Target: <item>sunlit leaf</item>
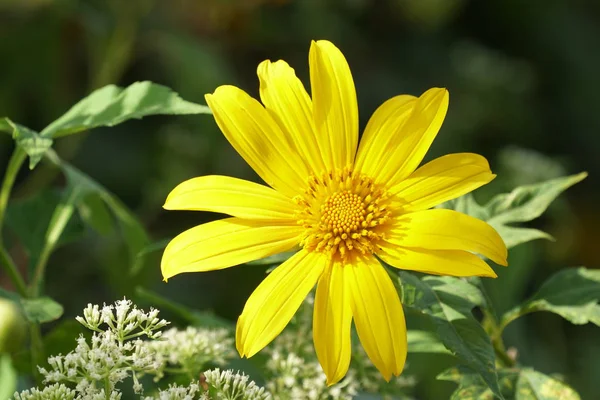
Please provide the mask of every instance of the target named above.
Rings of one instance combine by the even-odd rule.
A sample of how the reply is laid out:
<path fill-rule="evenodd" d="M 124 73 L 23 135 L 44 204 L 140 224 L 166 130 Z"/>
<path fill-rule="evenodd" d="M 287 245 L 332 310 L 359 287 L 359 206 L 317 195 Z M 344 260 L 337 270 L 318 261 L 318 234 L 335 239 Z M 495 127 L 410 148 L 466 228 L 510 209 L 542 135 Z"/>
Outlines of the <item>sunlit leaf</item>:
<path fill-rule="evenodd" d="M 449 350 L 445 347 L 438 337 L 438 336 L 431 332 L 414 330 L 408 330 L 407 332 L 408 352 L 415 353 L 431 353 L 450 354 Z"/>
<path fill-rule="evenodd" d="M 524 303 L 505 314 L 503 319 L 509 321 L 525 314 L 537 311 L 548 311 L 559 315 L 575 324 L 581 324 L 592 323 L 600 327 L 600 270 L 592 270 L 581 267 L 564 269 L 555 274 L 546 281 L 535 295 Z"/>
<path fill-rule="evenodd" d="M 124 89 L 113 85 L 107 86 L 97 90 L 76 104 L 62 116 L 48 126 L 40 133 L 43 138 L 53 138 L 60 137 L 102 126 L 113 126 L 130 119 L 139 119 L 149 115 L 168 114 L 210 114 L 210 109 L 206 106 L 185 101 L 169 88 L 146 81 L 144 82 L 137 82 Z"/>
<path fill-rule="evenodd" d="M 443 204 L 442 207 L 453 209 L 486 221 L 496 229 L 502 237 L 508 248 L 537 239 L 544 239 L 553 240 L 552 236 L 540 230 L 518 226 L 514 226 L 514 224 L 531 221 L 540 216 L 557 197 L 564 191 L 585 178 L 588 174 L 584 172 L 579 174 L 558 178 L 535 184 L 518 187 L 511 192 L 497 195 L 484 206 L 478 204 L 470 194 L 461 197 Z"/>
<path fill-rule="evenodd" d="M 443 344 L 462 362 L 478 373 L 495 395 L 502 399 L 495 367 L 495 354 L 489 337 L 483 328 L 472 316 L 471 311 L 474 307 L 485 305 L 485 299 L 477 287 L 461 279 L 449 277 L 426 277 L 421 280 L 415 276 L 404 271 L 399 271 L 404 306 L 409 307 L 421 313 L 432 321 Z"/>
<path fill-rule="evenodd" d="M 569 386 L 558 380 L 531 369 L 526 369 L 521 372 L 517 381 L 517 385 L 515 395 L 515 400 L 580 400 L 580 396 Z"/>
<path fill-rule="evenodd" d="M 59 318 L 63 313 L 63 307 L 59 303 L 48 297 L 38 297 L 40 298 L 28 299 L 21 299 L 21 304 L 23 308 L 25 315 L 29 321 L 36 323 L 43 323 L 53 321 Z"/>

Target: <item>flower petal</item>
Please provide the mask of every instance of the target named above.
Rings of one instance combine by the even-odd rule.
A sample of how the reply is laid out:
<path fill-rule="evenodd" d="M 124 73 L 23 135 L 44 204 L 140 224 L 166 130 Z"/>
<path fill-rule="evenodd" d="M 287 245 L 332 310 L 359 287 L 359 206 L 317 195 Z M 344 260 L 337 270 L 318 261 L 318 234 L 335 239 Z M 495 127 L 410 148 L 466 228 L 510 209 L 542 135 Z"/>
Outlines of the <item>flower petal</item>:
<path fill-rule="evenodd" d="M 260 95 L 262 102 L 284 131 L 289 135 L 302 157 L 307 163 L 313 173 L 320 174 L 326 170 L 320 149 L 328 146 L 328 142 L 320 143 L 325 137 L 316 135 L 313 118 L 312 102 L 302 83 L 296 76 L 294 70 L 285 61 L 281 60 L 272 63 L 269 59 L 259 64 L 257 73 L 260 81 Z"/>
<path fill-rule="evenodd" d="M 398 376 L 402 371 L 405 363 L 407 352 L 407 335 L 403 310 L 396 290 L 388 274 L 382 265 L 373 256 L 353 264 L 345 266 L 350 272 L 352 288 L 352 311 L 358 335 L 363 346 L 368 356 L 387 382 L 391 379 L 392 374 Z"/>
<path fill-rule="evenodd" d="M 161 265 L 161 270 L 165 280 L 175 275 L 186 272 L 200 272 L 223 269 L 289 250 L 298 244 L 302 229 L 295 225 L 267 225 L 260 221 L 245 220 L 237 218 L 227 218 L 225 219 L 206 223 L 187 230 L 175 237 L 167 246 L 163 254 Z"/>
<path fill-rule="evenodd" d="M 241 356 L 251 357 L 266 346 L 285 328 L 307 295 L 312 289 L 321 275 L 326 264 L 324 256 L 318 253 L 311 253 L 301 250 L 286 261 L 269 274 L 250 296 L 238 321 L 236 331 L 236 346 Z"/>
<path fill-rule="evenodd" d="M 393 225 L 386 235 L 387 241 L 398 246 L 420 249 L 441 250 L 459 250 L 478 253 L 490 259 L 500 265 L 507 265 L 507 248 L 502 239 L 495 229 L 485 222 L 465 214 L 456 211 L 444 209 L 431 209 L 402 215 L 394 219 Z"/>
<path fill-rule="evenodd" d="M 205 98 L 214 115 L 216 122 L 227 139 L 236 150 L 267 184 L 291 198 L 299 192 L 299 188 L 305 186 L 305 178 L 308 174 L 305 164 L 299 157 L 293 144 L 261 104 L 239 88 L 232 86 L 221 86 L 212 94 L 207 94 Z"/>
<path fill-rule="evenodd" d="M 471 153 L 457 153 L 439 157 L 419 168 L 407 178 L 391 188 L 389 193 L 394 193 L 403 204 L 403 210 L 407 212 L 427 209 L 470 192 L 488 183 L 495 178 L 490 169 L 487 160 L 482 156 Z"/>
<path fill-rule="evenodd" d="M 318 283 L 316 292 L 313 319 L 313 337 L 316 354 L 326 376 L 328 385 L 333 385 L 343 378 L 348 371 L 351 355 L 351 326 L 352 316 L 350 303 L 351 297 L 348 269 L 340 263 L 333 263 L 324 271 Z"/>
<path fill-rule="evenodd" d="M 465 251 L 451 250 L 431 250 L 414 248 L 405 248 L 389 243 L 380 243 L 380 248 L 376 255 L 388 264 L 398 269 L 409 270 L 435 275 L 443 275 L 461 277 L 476 276 L 497 278 L 497 275 L 493 270 L 486 262 L 476 255 Z"/>
<path fill-rule="evenodd" d="M 321 40 L 311 44 L 309 56 L 311 87 L 314 120 L 317 134 L 323 137 L 323 141 L 326 145 L 322 149 L 328 169 L 345 167 L 354 162 L 358 140 L 358 108 L 354 82 L 347 62 L 340 50 L 329 41 Z"/>
<path fill-rule="evenodd" d="M 366 127 L 360 142 L 355 164 L 356 169 L 366 175 L 376 177 L 389 161 L 389 151 L 398 147 L 403 138 L 402 129 L 404 125 L 411 115 L 413 109 L 417 99 L 413 96 L 407 95 L 399 95 L 388 100 L 378 107 L 369 120 Z"/>
<path fill-rule="evenodd" d="M 381 143 L 391 143 L 385 150 L 385 156 L 373 176 L 377 182 L 392 186 L 398 183 L 414 172 L 422 160 L 441 127 L 447 111 L 449 99 L 448 90 L 439 88 L 432 88 L 425 92 L 412 104 L 401 106 L 401 100 L 396 100 L 398 110 L 394 113 L 389 113 L 392 120 L 378 130 L 376 124 L 372 128 L 378 136 L 393 136 L 393 138 L 381 138 L 373 139 Z M 375 155 L 364 154 L 364 158 L 375 159 L 382 150 L 379 146 L 373 146 L 368 151 L 376 151 Z M 403 115 L 403 107 L 413 107 L 409 117 Z M 379 118 L 373 123 L 383 123 L 383 118 Z"/>
<path fill-rule="evenodd" d="M 213 175 L 193 178 L 183 182 L 171 191 L 163 207 L 168 210 L 187 210 L 208 211 L 222 213 L 245 219 L 259 219 L 273 222 L 282 221 L 290 221 L 293 217 L 295 210 L 295 204 L 288 198 L 269 187 L 245 180 L 230 177 Z"/>

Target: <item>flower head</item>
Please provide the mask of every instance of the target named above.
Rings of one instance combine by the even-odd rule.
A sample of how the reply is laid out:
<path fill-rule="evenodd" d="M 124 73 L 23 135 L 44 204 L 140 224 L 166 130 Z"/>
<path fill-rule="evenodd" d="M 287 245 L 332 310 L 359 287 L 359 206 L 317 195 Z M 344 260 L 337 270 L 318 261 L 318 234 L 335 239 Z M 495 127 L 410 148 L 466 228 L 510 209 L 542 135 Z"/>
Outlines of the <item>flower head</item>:
<path fill-rule="evenodd" d="M 418 167 L 445 119 L 449 98 L 447 90 L 434 87 L 418 97 L 403 94 L 389 99 L 374 112 L 358 144 L 358 109 L 353 79 L 343 54 L 329 41 L 318 41 L 311 44 L 309 59 L 312 98 L 308 94 L 290 66 L 285 61 L 265 61 L 258 66 L 261 104 L 236 86 L 221 86 L 205 98 L 227 140 L 269 186 L 223 176 L 203 176 L 183 182 L 170 193 L 164 207 L 173 210 L 202 210 L 228 214 L 232 217 L 194 227 L 171 240 L 164 253 L 161 268 L 165 280 L 180 273 L 223 269 L 299 247 L 299 251 L 268 275 L 249 298 L 237 323 L 236 344 L 240 355 L 250 357 L 262 349 L 284 329 L 308 293 L 317 285 L 313 321 L 313 336 L 316 352 L 330 385 L 340 380 L 348 370 L 351 350 L 351 324 L 353 320 L 365 351 L 386 380 L 401 373 L 406 359 L 406 329 L 402 307 L 394 285 L 378 258 L 395 268 L 455 276 L 497 276 L 475 252 L 505 266 L 507 250 L 498 233 L 484 222 L 455 211 L 429 208 L 477 189 L 494 178 L 485 157 L 469 153 L 449 154 Z"/>

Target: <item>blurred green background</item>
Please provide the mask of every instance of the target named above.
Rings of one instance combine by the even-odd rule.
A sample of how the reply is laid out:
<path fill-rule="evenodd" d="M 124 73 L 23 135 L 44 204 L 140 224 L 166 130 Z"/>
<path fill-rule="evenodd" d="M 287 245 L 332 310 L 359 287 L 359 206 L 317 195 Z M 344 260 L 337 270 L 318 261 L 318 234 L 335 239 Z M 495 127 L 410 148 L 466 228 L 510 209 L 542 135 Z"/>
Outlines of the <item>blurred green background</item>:
<path fill-rule="evenodd" d="M 475 151 L 487 157 L 499 178 L 475 194 L 480 200 L 522 184 L 585 170 L 591 173 L 587 180 L 567 192 L 535 226 L 550 232 L 558 240 L 553 243 L 539 241 L 513 249 L 509 258 L 510 268 L 500 270 L 498 279 L 487 283 L 501 313 L 533 293 L 544 279 L 559 268 L 582 265 L 592 268 L 599 266 L 600 165 L 597 161 L 600 143 L 600 2 L 595 0 L 251 0 L 0 0 L 0 114 L 34 129 L 42 128 L 95 88 L 111 83 L 123 86 L 142 79 L 168 85 L 188 100 L 204 104 L 204 95 L 222 84 L 234 84 L 257 96 L 256 65 L 266 58 L 288 60 L 308 87 L 308 49 L 312 39 L 329 39 L 342 49 L 351 67 L 358 92 L 362 128 L 378 105 L 398 93 L 419 94 L 431 86 L 447 86 L 451 95 L 448 118 L 426 159 L 450 152 Z M 153 117 L 58 140 L 57 152 L 111 190 L 137 214 L 155 241 L 167 239 L 196 224 L 219 217 L 212 214 L 162 211 L 161 204 L 170 190 L 182 180 L 205 174 L 221 174 L 256 180 L 256 176 L 225 140 L 210 116 Z M 135 299 L 135 287 L 142 286 L 197 309 L 210 309 L 227 318 L 236 319 L 248 295 L 263 277 L 264 267 L 254 266 L 177 277 L 163 284 L 159 271 L 160 251 L 149 254 L 143 261 L 144 273 L 134 280 L 129 277 L 129 260 L 119 232 L 108 227 L 101 233 L 87 229 L 78 241 L 64 245 L 53 256 L 48 267 L 47 293 L 65 306 L 66 317 L 76 316 L 87 303 L 111 302 L 126 295 Z M 506 331 L 506 344 L 518 348 L 519 361 L 546 373 L 558 373 L 579 391 L 584 399 L 600 399 L 600 332 L 594 326 L 574 326 L 552 314 L 534 314 L 512 324 Z M 423 377 L 416 389 L 416 398 L 434 399 L 445 398 L 454 385 L 432 381 L 451 361 L 449 357 L 409 355 L 414 374 Z M 63 183 L 63 178 L 46 164 L 33 171 L 22 170 L 14 193 L 15 199 L 25 199 Z M 3 171 L 13 147 L 10 136 L 0 136 L 0 164 Z M 28 259 L 16 240 L 10 251 L 24 269 Z M 0 277 L 1 287 L 10 287 L 8 281 Z"/>

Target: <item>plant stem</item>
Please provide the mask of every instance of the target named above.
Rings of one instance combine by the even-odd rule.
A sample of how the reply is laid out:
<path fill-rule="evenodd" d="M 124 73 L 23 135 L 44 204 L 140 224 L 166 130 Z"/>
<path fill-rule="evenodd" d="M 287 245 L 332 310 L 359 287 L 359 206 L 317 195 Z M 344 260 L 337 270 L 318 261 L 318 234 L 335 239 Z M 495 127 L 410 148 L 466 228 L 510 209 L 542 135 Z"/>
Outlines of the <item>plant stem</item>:
<path fill-rule="evenodd" d="M 74 211 L 74 204 L 79 194 L 79 189 L 71 189 L 68 193 L 64 201 L 57 205 L 50 221 L 47 232 L 45 236 L 45 242 L 35 267 L 29 289 L 31 297 L 36 297 L 39 295 L 45 273 L 46 266 L 49 258 L 69 221 Z"/>
<path fill-rule="evenodd" d="M 4 246 L 2 233 L 4 220 L 9 198 L 18 173 L 23 163 L 26 159 L 26 154 L 18 145 L 13 152 L 7 167 L 0 190 L 0 260 L 3 268 L 11 280 L 20 295 L 26 296 L 26 287 L 25 282 L 18 269 L 7 250 Z"/>
<path fill-rule="evenodd" d="M 17 175 L 23 163 L 26 159 L 26 153 L 20 147 L 16 146 L 9 161 L 0 190 L 0 227 L 2 227 L 9 198 Z M 0 243 L 2 240 L 2 232 L 0 228 Z"/>
<path fill-rule="evenodd" d="M 32 374 L 38 386 L 42 385 L 42 377 L 37 368 L 37 366 L 42 364 L 42 361 L 44 357 L 44 350 L 42 341 L 41 328 L 39 323 L 31 323 L 29 328 L 30 334 L 31 357 L 32 369 Z"/>
<path fill-rule="evenodd" d="M 0 244 L 0 260 L 3 267 L 5 271 L 10 278 L 16 289 L 21 296 L 27 296 L 27 291 L 26 284 L 9 254 L 2 244 Z"/>

